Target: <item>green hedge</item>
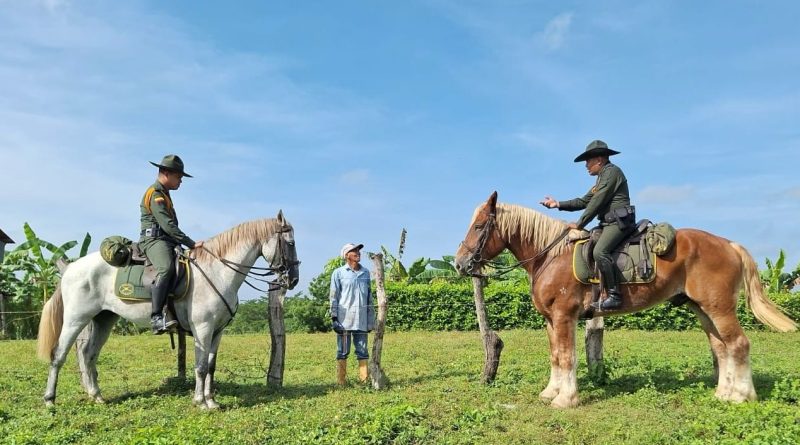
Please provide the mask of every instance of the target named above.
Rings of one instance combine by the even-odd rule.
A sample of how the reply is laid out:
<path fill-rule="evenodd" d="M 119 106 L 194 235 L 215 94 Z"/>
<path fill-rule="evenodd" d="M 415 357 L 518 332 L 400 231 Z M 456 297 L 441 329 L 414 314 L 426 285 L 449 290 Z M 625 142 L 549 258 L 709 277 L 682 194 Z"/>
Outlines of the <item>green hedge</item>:
<path fill-rule="evenodd" d="M 411 284 L 387 283 L 387 293 L 389 297 L 387 327 L 396 330 L 474 330 L 478 328 L 474 305 L 473 291 L 470 283 L 454 283 L 440 282 L 429 284 Z M 544 318 L 532 306 L 528 284 L 521 282 L 491 282 L 484 291 L 490 326 L 496 330 L 515 328 L 543 328 Z M 605 326 L 610 329 L 679 330 L 700 329 L 697 317 L 685 306 L 675 306 L 665 303 L 645 311 L 618 317 L 606 317 Z M 800 320 L 800 293 L 775 293 L 770 295 L 770 299 L 783 309 L 784 313 L 795 320 Z M 739 300 L 738 315 L 743 326 L 753 329 L 765 329 L 745 306 L 742 296 Z"/>

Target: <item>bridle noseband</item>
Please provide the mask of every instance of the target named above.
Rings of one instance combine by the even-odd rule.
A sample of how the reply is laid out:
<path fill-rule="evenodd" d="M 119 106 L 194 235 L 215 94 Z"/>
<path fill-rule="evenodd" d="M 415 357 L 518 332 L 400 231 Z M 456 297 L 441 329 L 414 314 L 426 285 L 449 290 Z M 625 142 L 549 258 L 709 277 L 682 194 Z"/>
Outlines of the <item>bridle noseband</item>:
<path fill-rule="evenodd" d="M 483 256 L 483 251 L 491 233 L 496 225 L 496 214 L 492 211 L 485 225 L 481 229 L 476 247 L 475 249 L 470 249 L 463 240 L 460 245 L 466 249 L 471 255 L 467 263 L 467 270 L 471 276 L 478 277 L 485 277 L 485 275 L 475 272 L 474 271 L 475 265 L 481 265 L 485 262 Z"/>

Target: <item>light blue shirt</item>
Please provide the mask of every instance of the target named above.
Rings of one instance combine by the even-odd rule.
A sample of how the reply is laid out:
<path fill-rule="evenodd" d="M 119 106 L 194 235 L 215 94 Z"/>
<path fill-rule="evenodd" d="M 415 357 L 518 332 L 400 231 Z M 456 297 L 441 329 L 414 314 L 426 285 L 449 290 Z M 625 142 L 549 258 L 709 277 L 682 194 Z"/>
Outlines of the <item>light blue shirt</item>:
<path fill-rule="evenodd" d="M 374 330 L 375 314 L 370 287 L 370 272 L 362 265 L 359 270 L 353 270 L 348 264 L 334 270 L 331 277 L 330 296 L 330 312 L 332 317 L 336 317 L 346 330 L 353 331 L 369 331 Z"/>

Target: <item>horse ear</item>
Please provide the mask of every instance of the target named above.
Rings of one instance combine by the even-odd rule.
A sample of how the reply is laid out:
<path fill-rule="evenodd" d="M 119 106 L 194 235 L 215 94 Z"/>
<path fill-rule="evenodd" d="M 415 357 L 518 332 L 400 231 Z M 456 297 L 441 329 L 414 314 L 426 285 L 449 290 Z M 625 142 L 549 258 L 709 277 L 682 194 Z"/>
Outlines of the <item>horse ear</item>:
<path fill-rule="evenodd" d="M 282 212 L 282 208 L 281 210 L 279 210 L 277 217 L 277 221 L 282 225 L 284 225 L 286 221 Z"/>
<path fill-rule="evenodd" d="M 487 205 L 490 212 L 491 213 L 495 213 L 496 211 L 497 197 L 497 191 L 494 191 L 490 196 L 487 201 Z"/>

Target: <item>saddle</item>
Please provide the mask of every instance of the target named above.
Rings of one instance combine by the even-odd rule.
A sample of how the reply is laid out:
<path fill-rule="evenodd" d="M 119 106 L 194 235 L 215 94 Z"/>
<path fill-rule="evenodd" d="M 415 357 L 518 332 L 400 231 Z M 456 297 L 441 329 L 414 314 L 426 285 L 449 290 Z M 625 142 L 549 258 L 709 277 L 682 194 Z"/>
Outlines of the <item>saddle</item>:
<path fill-rule="evenodd" d="M 130 260 L 126 266 L 118 267 L 114 287 L 115 295 L 122 300 L 134 301 L 151 300 L 151 289 L 156 277 L 156 271 L 139 247 L 138 243 L 134 242 L 130 247 L 131 251 Z M 178 245 L 176 251 L 175 272 L 173 276 L 171 288 L 169 296 L 172 301 L 185 297 L 188 292 L 190 282 L 192 278 L 188 259 L 183 256 Z"/>
<path fill-rule="evenodd" d="M 642 219 L 631 230 L 627 237 L 614 249 L 612 256 L 622 279 L 619 283 L 635 284 L 648 283 L 654 281 L 656 274 L 656 254 L 650 249 L 646 240 L 646 234 L 652 225 L 648 219 Z M 576 241 L 573 256 L 573 275 L 580 283 L 596 285 L 600 283 L 599 276 L 592 254 L 593 249 L 601 233 L 601 229 L 595 228 L 585 236 Z"/>

